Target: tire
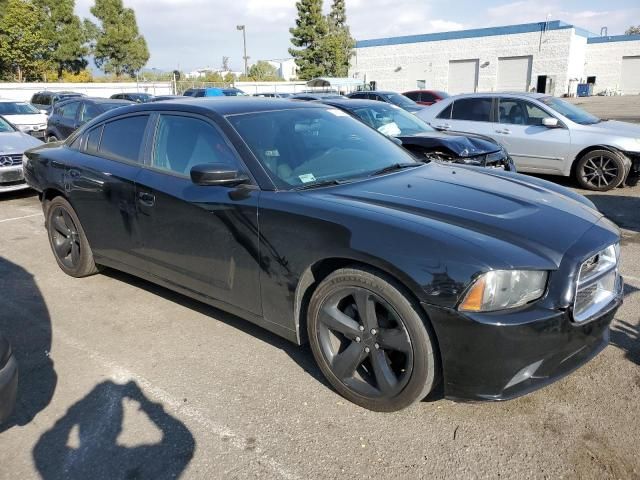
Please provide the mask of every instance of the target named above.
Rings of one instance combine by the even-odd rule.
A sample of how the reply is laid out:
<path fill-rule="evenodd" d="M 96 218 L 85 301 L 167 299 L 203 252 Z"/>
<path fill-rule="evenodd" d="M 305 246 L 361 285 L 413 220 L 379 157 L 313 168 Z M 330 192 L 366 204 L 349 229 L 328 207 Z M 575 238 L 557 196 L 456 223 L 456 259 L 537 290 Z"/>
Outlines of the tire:
<path fill-rule="evenodd" d="M 576 179 L 582 188 L 595 191 L 607 191 L 617 187 L 624 181 L 627 171 L 624 161 L 619 155 L 612 151 L 600 149 L 589 152 L 579 159 L 575 170 Z"/>
<path fill-rule="evenodd" d="M 55 258 L 61 269 L 70 276 L 79 278 L 97 273 L 98 269 L 94 261 L 92 252 L 81 224 L 73 208 L 65 198 L 59 196 L 46 203 L 46 226 L 50 245 Z"/>
<path fill-rule="evenodd" d="M 322 281 L 313 294 L 309 304 L 307 322 L 310 345 L 315 359 L 325 377 L 340 394 L 355 404 L 374 411 L 389 412 L 400 410 L 426 397 L 436 384 L 439 368 L 434 343 L 434 337 L 417 304 L 406 295 L 403 288 L 387 276 L 368 269 L 345 268 L 333 272 Z M 361 318 L 357 310 L 364 310 L 365 314 Z"/>

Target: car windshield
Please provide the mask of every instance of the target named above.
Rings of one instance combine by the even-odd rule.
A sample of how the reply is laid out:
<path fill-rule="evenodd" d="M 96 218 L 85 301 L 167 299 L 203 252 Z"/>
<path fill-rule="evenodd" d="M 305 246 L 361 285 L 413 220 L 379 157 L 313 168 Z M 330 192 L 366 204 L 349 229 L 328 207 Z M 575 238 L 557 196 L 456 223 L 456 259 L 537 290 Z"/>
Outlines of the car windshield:
<path fill-rule="evenodd" d="M 36 114 L 40 114 L 39 110 L 34 107 L 30 104 L 25 102 L 0 102 L 0 115 L 15 115 Z"/>
<path fill-rule="evenodd" d="M 15 130 L 8 121 L 7 122 L 4 118 L 0 117 L 0 133 L 12 132 L 16 131 Z"/>
<path fill-rule="evenodd" d="M 406 96 L 399 94 L 394 93 L 390 94 L 386 94 L 385 96 L 389 101 L 394 104 L 401 107 L 415 107 L 417 104 Z"/>
<path fill-rule="evenodd" d="M 358 117 L 368 125 L 382 133 L 389 136 L 412 135 L 427 132 L 433 132 L 434 129 L 417 117 L 398 107 L 378 102 L 380 105 L 355 108 L 353 111 Z"/>
<path fill-rule="evenodd" d="M 293 109 L 232 115 L 227 118 L 271 176 L 278 188 L 289 189 L 312 186 L 316 184 L 334 181 L 345 181 L 368 176 L 382 169 L 397 165 L 421 163 L 400 147 L 341 110 L 318 108 L 291 108 Z"/>
<path fill-rule="evenodd" d="M 538 99 L 543 103 L 568 119 L 578 124 L 587 125 L 595 124 L 601 122 L 601 119 L 583 110 L 578 107 L 558 98 L 549 96 Z"/>

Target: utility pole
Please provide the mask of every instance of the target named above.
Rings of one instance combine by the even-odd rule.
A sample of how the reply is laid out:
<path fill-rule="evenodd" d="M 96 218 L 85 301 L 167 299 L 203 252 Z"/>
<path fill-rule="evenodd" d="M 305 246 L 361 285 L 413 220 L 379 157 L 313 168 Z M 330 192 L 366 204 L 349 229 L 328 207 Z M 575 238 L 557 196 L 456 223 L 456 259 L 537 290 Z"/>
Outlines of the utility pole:
<path fill-rule="evenodd" d="M 248 77 L 248 60 L 246 44 L 246 30 L 245 25 L 237 25 L 237 27 L 236 27 L 238 31 L 242 31 L 243 35 L 243 41 L 244 57 L 243 55 L 244 63 L 244 72 L 246 77 Z"/>

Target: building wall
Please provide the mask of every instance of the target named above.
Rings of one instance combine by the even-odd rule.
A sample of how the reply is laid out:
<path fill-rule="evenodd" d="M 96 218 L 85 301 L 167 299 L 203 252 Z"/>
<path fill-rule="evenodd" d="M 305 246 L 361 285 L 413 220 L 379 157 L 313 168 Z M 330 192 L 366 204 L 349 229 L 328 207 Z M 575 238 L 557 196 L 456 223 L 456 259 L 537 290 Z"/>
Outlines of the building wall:
<path fill-rule="evenodd" d="M 412 90 L 418 87 L 418 80 L 425 80 L 426 88 L 447 90 L 449 60 L 479 59 L 478 91 L 495 91 L 497 83 L 498 61 L 499 57 L 533 56 L 530 88 L 536 86 L 537 75 L 547 75 L 555 77 L 555 87 L 554 94 L 561 95 L 567 91 L 570 75 L 577 70 L 575 66 L 584 61 L 584 49 L 586 45 L 586 38 L 577 38 L 573 28 L 500 35 L 365 47 L 357 48 L 350 73 L 368 81 L 375 80 L 379 88 L 400 91 Z M 569 61 L 570 56 L 575 56 L 574 64 L 570 70 Z"/>
<path fill-rule="evenodd" d="M 588 44 L 586 50 L 586 61 L 584 67 L 584 77 L 591 76 L 596 76 L 596 84 L 594 88 L 594 94 L 607 90 L 615 91 L 619 89 L 620 81 L 622 70 L 622 58 L 625 56 L 640 56 L 640 36 L 633 36 L 631 40 L 624 39 L 618 40 L 614 37 L 610 37 L 612 41 L 607 41 L 610 39 L 591 39 L 596 41 Z M 636 92 L 621 92 L 625 94 L 640 94 L 640 90 Z"/>

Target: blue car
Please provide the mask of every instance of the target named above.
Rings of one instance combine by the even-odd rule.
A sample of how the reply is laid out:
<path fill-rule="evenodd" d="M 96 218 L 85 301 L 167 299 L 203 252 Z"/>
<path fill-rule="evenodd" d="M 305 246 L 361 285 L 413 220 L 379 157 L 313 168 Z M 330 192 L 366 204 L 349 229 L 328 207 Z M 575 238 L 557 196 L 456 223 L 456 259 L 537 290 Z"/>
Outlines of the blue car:
<path fill-rule="evenodd" d="M 214 87 L 210 88 L 194 88 L 186 90 L 183 95 L 185 96 L 198 97 L 205 97 L 228 96 L 247 96 L 247 94 L 241 90 L 233 87 L 229 88 L 217 88 Z"/>

